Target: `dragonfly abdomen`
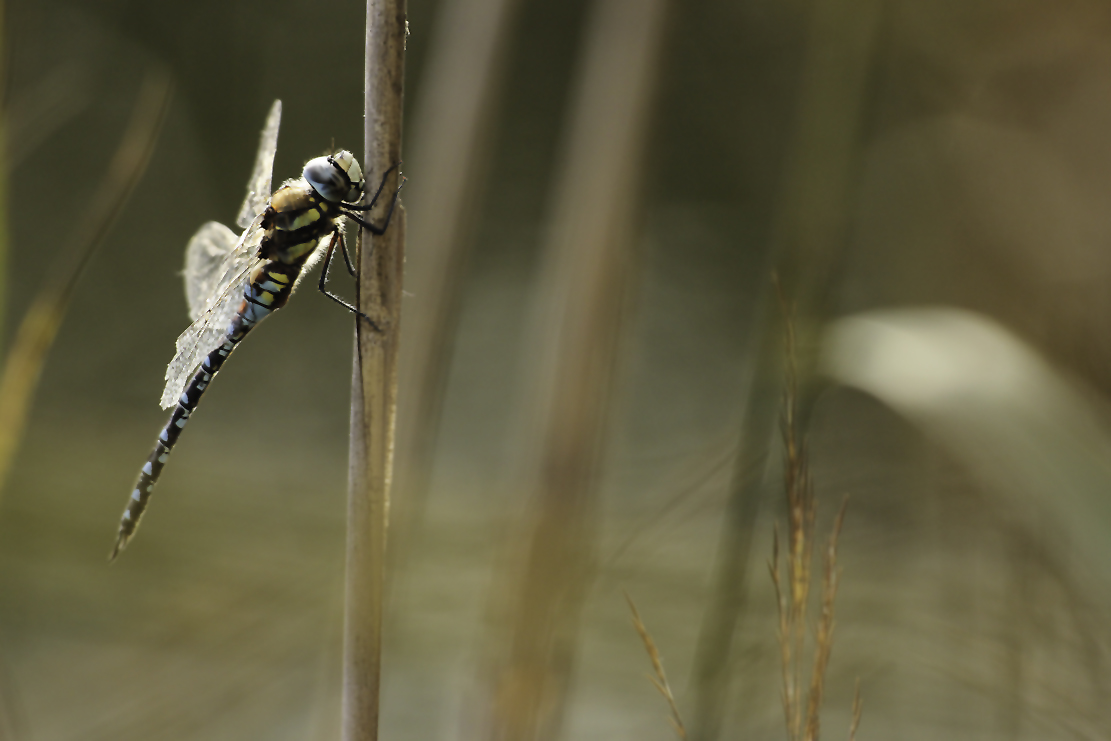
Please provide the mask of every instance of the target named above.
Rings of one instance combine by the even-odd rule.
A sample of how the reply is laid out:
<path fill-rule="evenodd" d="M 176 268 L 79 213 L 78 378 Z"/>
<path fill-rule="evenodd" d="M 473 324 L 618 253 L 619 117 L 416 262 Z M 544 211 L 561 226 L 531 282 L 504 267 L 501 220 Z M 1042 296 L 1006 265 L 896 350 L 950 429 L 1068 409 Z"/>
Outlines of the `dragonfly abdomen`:
<path fill-rule="evenodd" d="M 140 473 L 119 525 L 117 541 L 110 558 L 114 559 L 125 546 L 135 531 L 146 508 L 153 489 L 158 480 L 171 451 L 204 392 L 217 372 L 238 342 L 229 337 L 222 346 L 204 358 L 201 365 L 194 374 L 178 402 Z"/>
<path fill-rule="evenodd" d="M 271 261 L 258 267 L 244 293 L 244 298 L 239 310 L 229 326 L 225 341 L 204 358 L 186 386 L 139 476 L 119 525 L 117 541 L 109 560 L 113 560 L 123 549 L 136 530 L 170 453 L 204 393 L 229 356 L 251 329 L 272 312 L 285 305 L 301 268 Z"/>

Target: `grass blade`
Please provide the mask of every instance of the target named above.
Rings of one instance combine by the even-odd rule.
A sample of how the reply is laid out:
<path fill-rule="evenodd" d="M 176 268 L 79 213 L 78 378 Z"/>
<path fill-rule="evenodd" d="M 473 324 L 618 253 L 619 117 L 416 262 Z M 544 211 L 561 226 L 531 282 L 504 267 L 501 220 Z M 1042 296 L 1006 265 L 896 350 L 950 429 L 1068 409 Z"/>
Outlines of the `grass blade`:
<path fill-rule="evenodd" d="M 655 677 L 649 676 L 649 679 L 668 703 L 671 714 L 671 724 L 677 735 L 682 741 L 686 741 L 687 733 L 665 673 L 659 653 L 649 632 L 643 622 L 631 597 L 626 592 L 625 596 L 631 612 L 634 626 L 641 638 L 654 669 Z"/>
<path fill-rule="evenodd" d="M 45 359 L 67 310 L 70 300 L 83 272 L 111 229 L 145 170 L 157 140 L 172 94 L 172 82 L 164 71 L 152 71 L 145 76 L 128 125 L 101 184 L 91 193 L 87 207 L 78 217 L 73 231 L 54 261 L 45 282 L 22 319 L 0 375 L 0 491 L 8 475 L 14 455 L 19 444 Z"/>

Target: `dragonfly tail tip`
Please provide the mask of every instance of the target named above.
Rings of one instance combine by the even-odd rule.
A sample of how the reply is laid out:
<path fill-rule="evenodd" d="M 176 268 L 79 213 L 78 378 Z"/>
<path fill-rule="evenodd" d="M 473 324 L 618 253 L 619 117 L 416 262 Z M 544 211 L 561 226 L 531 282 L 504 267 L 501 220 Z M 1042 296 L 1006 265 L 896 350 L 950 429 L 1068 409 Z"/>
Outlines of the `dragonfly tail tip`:
<path fill-rule="evenodd" d="M 107 559 L 109 564 L 113 563 L 121 552 L 126 548 L 127 542 L 127 538 L 121 535 L 117 540 L 112 550 Z"/>

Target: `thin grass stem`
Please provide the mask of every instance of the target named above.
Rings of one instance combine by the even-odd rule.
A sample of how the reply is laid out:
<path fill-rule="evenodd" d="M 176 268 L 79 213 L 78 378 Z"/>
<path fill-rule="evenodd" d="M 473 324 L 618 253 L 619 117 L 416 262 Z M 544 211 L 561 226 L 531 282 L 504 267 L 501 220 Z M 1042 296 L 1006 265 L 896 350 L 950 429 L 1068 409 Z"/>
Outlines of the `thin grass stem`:
<path fill-rule="evenodd" d="M 649 675 L 649 679 L 667 702 L 670 710 L 670 723 L 681 741 L 687 741 L 687 732 L 664 670 L 659 652 L 631 597 L 626 591 L 625 597 L 631 612 L 634 626 L 644 645 L 652 664 L 655 676 Z"/>
<path fill-rule="evenodd" d="M 820 614 L 815 637 L 815 651 L 808 698 L 805 737 L 806 741 L 817 741 L 820 734 L 820 711 L 823 699 L 825 678 L 833 643 L 834 623 L 834 607 L 839 580 L 839 570 L 837 564 L 837 544 L 848 502 L 847 497 L 843 502 L 835 519 L 824 557 Z"/>
<path fill-rule="evenodd" d="M 857 731 L 861 722 L 863 704 L 860 689 L 860 682 L 858 677 L 855 683 L 852 719 L 849 730 L 848 741 L 855 741 Z"/>

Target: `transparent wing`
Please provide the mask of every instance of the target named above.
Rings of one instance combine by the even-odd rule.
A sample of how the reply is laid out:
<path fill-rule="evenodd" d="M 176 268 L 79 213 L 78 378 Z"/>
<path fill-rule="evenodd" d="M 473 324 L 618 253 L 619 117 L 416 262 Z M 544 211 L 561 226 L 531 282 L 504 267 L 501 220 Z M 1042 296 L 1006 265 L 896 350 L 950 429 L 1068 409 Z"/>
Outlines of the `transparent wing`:
<path fill-rule="evenodd" d="M 246 230 L 238 237 L 221 223 L 209 222 L 201 227 L 187 246 L 184 277 L 186 294 L 192 325 L 178 338 L 176 356 L 167 368 L 161 406 L 168 409 L 175 404 L 202 359 L 224 341 L 227 329 L 238 310 L 252 271 L 259 264 L 258 249 L 264 235 L 260 215 L 266 206 L 271 192 L 272 174 L 282 111 L 281 100 L 274 100 L 262 131 L 254 168 L 248 183 L 247 194 L 237 218 L 237 225 Z"/>
<path fill-rule="evenodd" d="M 191 320 L 197 320 L 206 309 L 207 300 L 214 294 L 219 278 L 224 275 L 223 264 L 234 250 L 239 240 L 238 236 L 224 225 L 216 222 L 206 222 L 194 235 L 187 246 L 184 274 L 185 291 Z"/>
<path fill-rule="evenodd" d="M 166 382 L 161 401 L 162 408 L 171 408 L 177 401 L 185 386 L 203 358 L 223 343 L 229 325 L 237 313 L 252 272 L 262 261 L 257 255 L 265 231 L 261 226 L 261 216 L 257 216 L 221 261 L 213 261 L 204 274 L 210 276 L 207 283 L 211 288 L 199 298 L 196 308 L 190 298 L 191 313 L 196 315 L 194 322 L 178 337 L 176 354 L 166 370 Z M 191 248 L 205 230 L 206 224 L 190 244 Z"/>
<path fill-rule="evenodd" d="M 184 276 L 186 296 L 191 319 L 196 321 L 206 308 L 206 302 L 214 293 L 219 281 L 227 273 L 227 266 L 222 265 L 239 241 L 237 235 L 226 227 L 216 222 L 208 222 L 201 227 L 187 246 Z M 281 115 L 281 100 L 276 100 L 272 106 L 261 134 L 254 169 L 247 185 L 248 194 L 240 210 L 237 222 L 241 228 L 247 228 L 265 207 L 270 194 L 273 165 Z"/>
<path fill-rule="evenodd" d="M 248 183 L 247 194 L 239 212 L 236 223 L 241 228 L 246 228 L 264 208 L 271 193 L 273 166 L 281 118 L 282 107 L 280 99 L 273 103 L 262 131 L 254 168 Z"/>

